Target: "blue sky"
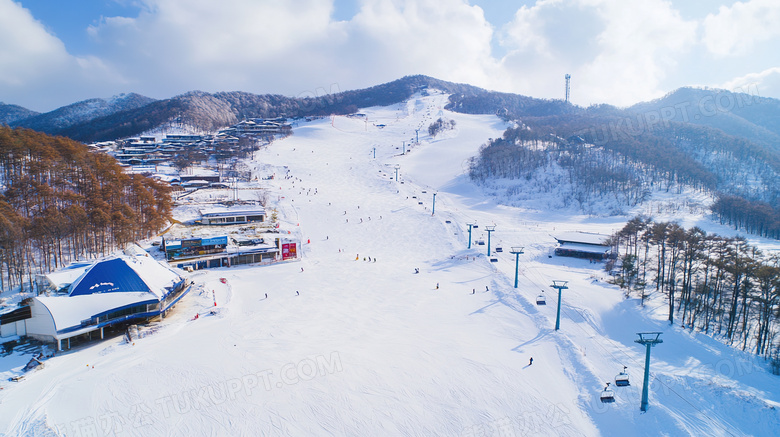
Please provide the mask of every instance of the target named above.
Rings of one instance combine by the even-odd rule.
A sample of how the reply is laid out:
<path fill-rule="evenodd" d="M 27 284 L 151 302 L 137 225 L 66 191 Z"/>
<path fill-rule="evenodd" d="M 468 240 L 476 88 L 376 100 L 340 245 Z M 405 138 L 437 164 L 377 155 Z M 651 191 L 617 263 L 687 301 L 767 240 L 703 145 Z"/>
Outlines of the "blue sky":
<path fill-rule="evenodd" d="M 0 0 L 0 101 L 43 112 L 84 99 L 134 92 L 161 99 L 196 89 L 210 92 L 235 90 L 302 96 L 366 87 L 417 73 L 491 89 L 547 98 L 563 98 L 563 74 L 572 74 L 572 101 L 578 104 L 609 103 L 622 106 L 659 97 L 681 86 L 705 86 L 740 90 L 780 99 L 780 0 L 731 0 L 532 0 L 520 1 L 460 0 L 85 0 Z"/>

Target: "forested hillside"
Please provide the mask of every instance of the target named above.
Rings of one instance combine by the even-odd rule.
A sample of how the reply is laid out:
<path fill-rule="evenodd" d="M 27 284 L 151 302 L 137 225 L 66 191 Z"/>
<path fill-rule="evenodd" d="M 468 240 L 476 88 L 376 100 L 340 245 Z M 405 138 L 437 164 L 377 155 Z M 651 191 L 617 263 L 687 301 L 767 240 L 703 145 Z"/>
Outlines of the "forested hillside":
<path fill-rule="evenodd" d="M 619 273 L 616 282 L 629 294 L 636 293 L 643 302 L 651 293 L 662 293 L 666 299 L 669 322 L 717 336 L 735 346 L 762 356 L 779 356 L 775 341 L 780 323 L 776 304 L 780 295 L 780 259 L 777 255 L 766 254 L 751 246 L 742 238 L 729 238 L 707 233 L 697 227 L 685 229 L 675 223 L 656 222 L 646 217 L 635 217 L 611 238 L 620 254 Z"/>
<path fill-rule="evenodd" d="M 704 89 L 685 87 L 676 90 L 659 99 L 634 105 L 627 110 L 640 114 L 644 114 L 655 111 L 665 120 L 689 123 L 715 128 L 736 136 L 780 150 L 780 100 L 760 97 L 757 89 L 747 89 L 742 92 L 734 92 L 718 89 Z"/>
<path fill-rule="evenodd" d="M 172 204 L 167 185 L 142 176 L 126 174 L 111 156 L 89 151 L 85 145 L 63 137 L 53 137 L 26 129 L 0 127 L 0 288 L 30 286 L 35 274 L 53 270 L 81 257 L 91 257 L 109 252 L 130 242 L 153 235 L 170 221 Z"/>
<path fill-rule="evenodd" d="M 507 130 L 502 138 L 494 139 L 483 147 L 471 167 L 471 178 L 482 183 L 499 177 L 514 180 L 539 180 L 540 173 L 558 175 L 548 182 L 566 187 L 566 196 L 583 211 L 592 213 L 598 208 L 595 203 L 607 197 L 618 201 L 620 205 L 631 207 L 648 198 L 652 190 L 680 191 L 685 188 L 705 191 L 718 198 L 712 210 L 722 221 L 743 230 L 772 238 L 780 238 L 780 154 L 773 148 L 705 126 L 659 119 L 649 122 L 646 114 L 636 114 L 606 106 L 597 106 L 573 113 L 545 116 L 515 116 L 519 127 Z M 602 213 L 621 213 L 619 209 Z"/>

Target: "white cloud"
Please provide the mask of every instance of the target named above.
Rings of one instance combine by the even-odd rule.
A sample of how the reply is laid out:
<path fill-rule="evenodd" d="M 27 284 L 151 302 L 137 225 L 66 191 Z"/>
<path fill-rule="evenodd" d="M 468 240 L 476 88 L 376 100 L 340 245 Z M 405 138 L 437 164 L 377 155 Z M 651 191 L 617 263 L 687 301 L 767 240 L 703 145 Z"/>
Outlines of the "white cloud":
<path fill-rule="evenodd" d="M 504 60 L 504 64 L 515 72 L 517 91 L 536 96 L 564 98 L 563 74 L 572 73 L 572 101 L 583 104 L 602 102 L 624 105 L 655 97 L 668 91 L 660 89 L 661 81 L 674 72 L 677 57 L 684 55 L 695 43 L 697 23 L 683 20 L 669 2 L 658 0 L 580 0 L 565 3 L 555 0 L 538 2 L 534 7 L 520 9 L 515 18 L 504 31 L 503 43 L 513 49 Z"/>
<path fill-rule="evenodd" d="M 488 22 L 477 0 L 361 0 L 355 17 L 340 22 L 333 18 L 333 0 L 223 0 L 134 0 L 141 8 L 135 17 L 105 17 L 87 30 L 93 43 L 87 56 L 72 57 L 63 44 L 16 2 L 0 0 L 0 99 L 10 103 L 64 104 L 83 99 L 133 91 L 161 99 L 191 90 L 277 93 L 291 96 L 321 94 L 316 89 L 345 90 L 366 87 L 418 73 L 492 89 L 546 98 L 564 98 L 564 73 L 572 74 L 572 101 L 579 104 L 608 102 L 619 106 L 657 97 L 674 87 L 697 83 L 719 83 L 730 77 L 767 68 L 754 62 L 717 68 L 706 65 L 709 50 L 733 53 L 775 38 L 777 32 L 764 22 L 754 24 L 758 12 L 777 22 L 768 1 L 755 0 L 720 9 L 717 15 L 684 20 L 668 0 L 539 0 L 531 6 L 521 6 L 507 25 L 497 30 Z M 738 32 L 745 26 L 752 27 L 746 42 L 739 42 Z M 490 49 L 497 44 L 505 55 L 498 59 Z M 727 29 L 721 35 L 713 31 L 717 28 Z M 727 42 L 717 44 L 716 35 Z"/>
<path fill-rule="evenodd" d="M 18 86 L 31 79 L 46 74 L 46 70 L 52 66 L 67 63 L 68 55 L 62 42 L 47 32 L 41 23 L 35 20 L 28 10 L 9 0 L 0 0 L 0 83 L 4 86 Z"/>
<path fill-rule="evenodd" d="M 95 96 L 86 90 L 109 94 L 124 79 L 96 56 L 75 57 L 69 54 L 63 42 L 48 32 L 40 22 L 34 19 L 30 12 L 19 4 L 9 0 L 0 0 L 0 100 L 9 103 L 19 104 L 33 110 L 47 111 L 57 107 Z"/>
<path fill-rule="evenodd" d="M 710 52 L 718 56 L 741 55 L 750 52 L 756 44 L 767 41 L 780 36 L 780 3 L 776 0 L 753 0 L 746 2 L 736 2 L 731 7 L 721 6 L 717 14 L 710 14 L 703 20 L 704 30 L 703 41 Z"/>
<path fill-rule="evenodd" d="M 737 92 L 742 92 L 763 97 L 767 97 L 780 99 L 780 67 L 773 67 L 757 73 L 751 73 L 728 81 L 717 87 Z"/>
<path fill-rule="evenodd" d="M 365 2 L 360 11 L 349 24 L 350 48 L 358 50 L 359 58 L 352 58 L 354 69 L 358 74 L 382 75 L 390 80 L 406 74 L 422 73 L 446 80 L 482 85 L 490 81 L 498 65 L 490 53 L 490 45 L 493 35 L 493 30 L 479 7 L 471 6 L 460 0 L 379 0 Z"/>
<path fill-rule="evenodd" d="M 254 92 L 276 92 L 291 95 L 305 94 L 307 89 L 338 83 L 341 89 L 372 85 L 408 74 L 422 73 L 450 80 L 484 83 L 492 74 L 485 71 L 498 64 L 490 55 L 491 27 L 478 7 L 468 5 L 464 0 L 366 0 L 354 18 L 348 21 L 332 21 L 332 3 L 316 0 L 274 1 L 144 0 L 144 11 L 135 18 L 108 18 L 90 29 L 90 34 L 102 47 L 102 56 L 137 78 L 139 86 L 155 81 L 151 94 L 177 93 L 192 89 L 211 91 L 237 89 Z"/>

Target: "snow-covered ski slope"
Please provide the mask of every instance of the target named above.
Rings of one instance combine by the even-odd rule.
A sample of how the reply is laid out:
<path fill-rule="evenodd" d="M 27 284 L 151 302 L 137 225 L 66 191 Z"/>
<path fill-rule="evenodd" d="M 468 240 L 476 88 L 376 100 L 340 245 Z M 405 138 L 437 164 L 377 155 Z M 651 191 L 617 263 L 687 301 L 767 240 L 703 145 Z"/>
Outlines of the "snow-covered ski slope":
<path fill-rule="evenodd" d="M 130 345 L 117 338 L 91 344 L 46 360 L 46 366 L 17 383 L 4 383 L 0 396 L 0 427 L 7 435 L 250 436 L 412 436 L 775 435 L 780 427 L 780 380 L 766 371 L 762 362 L 705 337 L 672 327 L 606 282 L 600 264 L 550 256 L 555 232 L 576 230 L 608 233 L 623 226 L 620 219 L 595 219 L 526 212 L 490 202 L 466 179 L 466 162 L 488 138 L 500 136 L 506 126 L 496 117 L 458 114 L 442 110 L 447 96 L 433 95 L 390 107 L 364 109 L 367 119 L 338 116 L 299 125 L 292 136 L 256 153 L 256 169 L 275 169 L 277 178 L 268 182 L 283 227 L 303 240 L 302 261 L 266 267 L 246 266 L 195 272 L 192 276 L 199 285 L 154 332 Z M 663 344 L 653 348 L 649 412 L 639 412 L 645 348 L 633 342 L 637 332 L 662 331 Z M 495 225 L 490 246 L 504 248 L 490 263 L 486 245 L 467 248 L 466 223 L 475 223 L 474 240 L 483 238 L 484 225 Z M 615 388 L 616 403 L 602 405 L 598 396 L 605 383 L 612 380 L 627 365 L 632 386 Z M 432 139 L 426 127 L 439 116 L 456 121 L 455 128 Z M 560 330 L 555 332 L 556 292 L 548 286 L 555 280 L 565 280 Z M 513 289 L 515 258 L 508 251 L 521 245 L 519 287 Z M 538 307 L 534 301 L 543 289 L 548 305 Z M 420 144 L 408 149 L 419 128 Z"/>

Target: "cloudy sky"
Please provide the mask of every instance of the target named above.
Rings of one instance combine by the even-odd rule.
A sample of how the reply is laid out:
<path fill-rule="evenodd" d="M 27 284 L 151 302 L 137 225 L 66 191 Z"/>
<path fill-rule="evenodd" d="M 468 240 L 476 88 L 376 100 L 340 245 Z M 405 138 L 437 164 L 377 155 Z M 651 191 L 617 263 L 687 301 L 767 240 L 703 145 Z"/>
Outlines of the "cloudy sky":
<path fill-rule="evenodd" d="M 490 89 L 547 98 L 564 98 L 564 74 L 572 74 L 572 102 L 582 105 L 604 102 L 624 106 L 661 96 L 679 87 L 691 85 L 745 90 L 766 97 L 780 97 L 780 1 L 776 0 L 505 0 L 20 0 L 0 0 L 0 101 L 43 112 L 84 99 L 134 92 L 155 98 L 166 98 L 192 90 L 272 93 L 290 96 L 309 96 L 376 85 L 408 75 L 422 74 Z"/>

